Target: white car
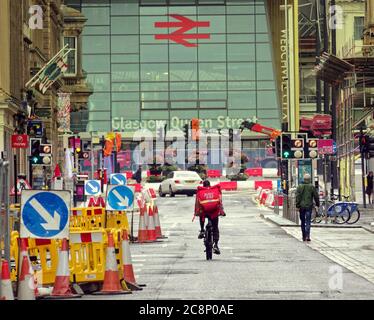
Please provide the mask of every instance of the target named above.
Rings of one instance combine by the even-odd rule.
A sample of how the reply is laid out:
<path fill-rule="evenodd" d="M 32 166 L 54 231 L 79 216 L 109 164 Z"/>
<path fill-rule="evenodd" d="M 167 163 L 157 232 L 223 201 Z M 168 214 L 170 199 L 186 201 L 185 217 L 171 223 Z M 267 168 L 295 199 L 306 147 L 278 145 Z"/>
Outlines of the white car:
<path fill-rule="evenodd" d="M 191 171 L 173 171 L 168 174 L 167 178 L 161 183 L 159 189 L 159 193 L 160 197 L 165 197 L 166 193 L 173 197 L 177 194 L 187 194 L 188 196 L 192 196 L 196 193 L 197 187 L 202 185 L 203 182 L 198 173 Z"/>

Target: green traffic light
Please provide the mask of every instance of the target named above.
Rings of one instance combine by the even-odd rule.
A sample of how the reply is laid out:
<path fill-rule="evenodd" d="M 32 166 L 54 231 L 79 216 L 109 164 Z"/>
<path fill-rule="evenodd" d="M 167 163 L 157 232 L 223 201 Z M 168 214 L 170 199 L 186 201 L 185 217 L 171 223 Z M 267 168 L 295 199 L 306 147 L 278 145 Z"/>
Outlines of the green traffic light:
<path fill-rule="evenodd" d="M 33 163 L 36 164 L 38 163 L 38 157 L 33 157 L 32 160 Z"/>
<path fill-rule="evenodd" d="M 284 151 L 286 152 L 283 152 L 283 157 L 285 158 L 289 158 L 290 154 L 288 151 Z"/>

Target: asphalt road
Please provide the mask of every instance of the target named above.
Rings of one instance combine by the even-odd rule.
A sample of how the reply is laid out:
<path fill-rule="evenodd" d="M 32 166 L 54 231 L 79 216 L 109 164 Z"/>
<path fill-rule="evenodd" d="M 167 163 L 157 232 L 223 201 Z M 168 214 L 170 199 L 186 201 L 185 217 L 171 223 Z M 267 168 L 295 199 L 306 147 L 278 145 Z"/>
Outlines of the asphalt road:
<path fill-rule="evenodd" d="M 137 282 L 148 285 L 143 290 L 130 295 L 104 296 L 85 296 L 84 299 L 144 299 L 148 300 L 161 299 L 374 299 L 374 284 L 335 263 L 313 249 L 289 235 L 279 227 L 261 218 L 262 211 L 250 202 L 248 192 L 224 194 L 224 205 L 227 216 L 220 219 L 220 229 L 221 235 L 220 246 L 222 254 L 214 256 L 212 261 L 205 261 L 203 241 L 197 239 L 199 227 L 197 220 L 191 222 L 194 203 L 194 199 L 183 196 L 158 198 L 159 211 L 163 233 L 169 237 L 161 242 L 149 244 L 132 244 L 131 249 Z"/>

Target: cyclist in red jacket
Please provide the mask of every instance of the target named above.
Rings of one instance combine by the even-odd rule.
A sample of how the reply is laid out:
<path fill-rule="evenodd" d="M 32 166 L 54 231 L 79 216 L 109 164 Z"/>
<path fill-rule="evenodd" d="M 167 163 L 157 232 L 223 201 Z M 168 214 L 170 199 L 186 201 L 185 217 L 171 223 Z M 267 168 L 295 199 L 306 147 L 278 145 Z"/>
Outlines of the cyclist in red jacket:
<path fill-rule="evenodd" d="M 212 222 L 213 234 L 213 238 L 214 244 L 213 249 L 215 254 L 220 254 L 220 250 L 218 246 L 219 238 L 219 231 L 218 224 L 220 215 L 226 215 L 223 211 L 222 200 L 222 194 L 221 190 L 220 185 L 211 186 L 209 181 L 205 180 L 202 187 L 198 187 L 197 189 L 195 207 L 195 216 L 199 216 L 200 220 L 200 226 L 201 230 L 198 237 L 200 239 L 204 238 L 205 233 L 204 229 L 205 219 L 208 215 Z"/>

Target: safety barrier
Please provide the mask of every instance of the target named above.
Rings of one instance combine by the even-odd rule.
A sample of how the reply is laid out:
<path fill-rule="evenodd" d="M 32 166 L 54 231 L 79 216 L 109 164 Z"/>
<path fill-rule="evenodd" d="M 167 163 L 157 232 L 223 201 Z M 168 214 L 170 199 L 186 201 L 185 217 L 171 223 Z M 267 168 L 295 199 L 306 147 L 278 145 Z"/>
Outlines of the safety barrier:
<path fill-rule="evenodd" d="M 254 187 L 256 191 L 258 187 L 262 187 L 264 189 L 273 189 L 273 182 L 270 180 L 266 180 L 262 181 L 255 181 Z"/>
<path fill-rule="evenodd" d="M 105 208 L 99 207 L 91 207 L 85 208 L 72 208 L 70 219 L 70 230 L 75 231 L 93 230 L 97 229 L 104 228 L 105 224 Z"/>
<path fill-rule="evenodd" d="M 237 190 L 237 182 L 235 181 L 223 181 L 225 182 L 220 182 L 221 189 L 224 190 L 228 191 Z"/>
<path fill-rule="evenodd" d="M 123 230 L 124 229 L 128 231 L 129 233 L 129 224 L 127 216 L 127 213 L 124 211 L 115 211 L 109 212 L 109 211 L 105 214 L 107 215 L 106 228 L 113 229 L 119 229 Z"/>
<path fill-rule="evenodd" d="M 259 177 L 263 176 L 263 169 L 261 168 L 249 168 L 244 171 L 246 175 L 248 175 L 250 177 Z"/>
<path fill-rule="evenodd" d="M 69 263 L 71 282 L 79 283 L 86 282 L 96 282 L 104 280 L 105 266 L 105 250 L 107 239 L 106 232 L 102 230 L 100 231 L 94 231 L 70 232 L 70 259 Z"/>
<path fill-rule="evenodd" d="M 222 174 L 221 170 L 217 170 L 211 169 L 212 170 L 207 170 L 207 177 L 210 178 L 219 178 L 223 175 Z"/>

